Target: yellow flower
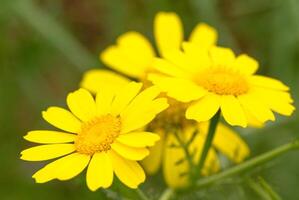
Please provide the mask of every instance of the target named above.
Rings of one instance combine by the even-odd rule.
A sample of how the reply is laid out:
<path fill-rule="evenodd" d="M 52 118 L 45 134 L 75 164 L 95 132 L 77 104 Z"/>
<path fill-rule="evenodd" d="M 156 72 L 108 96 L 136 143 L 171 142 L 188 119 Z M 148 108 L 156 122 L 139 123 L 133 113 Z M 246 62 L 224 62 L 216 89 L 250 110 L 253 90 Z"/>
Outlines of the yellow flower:
<path fill-rule="evenodd" d="M 165 75 L 156 74 L 152 74 L 148 77 L 154 84 L 159 86 L 170 97 L 182 102 L 192 102 L 186 111 L 186 118 L 196 120 L 200 122 L 210 120 L 220 108 L 225 120 L 230 124 L 246 127 L 249 121 L 257 121 L 263 123 L 269 120 L 275 121 L 273 111 L 286 116 L 291 115 L 295 108 L 292 104 L 293 101 L 289 93 L 289 88 L 281 82 L 275 79 L 259 75 L 254 75 L 258 68 L 258 64 L 256 60 L 244 54 L 240 55 L 237 58 L 230 49 L 220 47 L 202 48 L 195 44 L 189 43 L 184 43 L 183 46 L 184 51 L 176 50 L 169 52 L 165 55 L 165 59 L 156 58 L 152 66 L 157 70 Z"/>
<path fill-rule="evenodd" d="M 42 113 L 44 119 L 52 125 L 66 132 L 47 130 L 38 130 L 29 132 L 24 138 L 29 141 L 42 144 L 25 150 L 21 152 L 21 159 L 29 161 L 42 161 L 64 156 L 52 162 L 36 172 L 33 176 L 37 183 L 43 183 L 54 179 L 67 180 L 72 178 L 80 173 L 88 166 L 86 177 L 87 185 L 93 192 L 101 187 L 107 188 L 113 183 L 113 173 L 126 185 L 131 188 L 137 188 L 139 184 L 145 181 L 145 175 L 143 170 L 137 161 L 144 159 L 150 152 L 146 147 L 151 146 L 159 139 L 159 135 L 139 130 L 146 125 L 160 112 L 168 106 L 166 98 L 156 98 L 159 94 L 159 90 L 154 86 L 140 92 L 142 85 L 141 83 L 131 82 L 115 95 L 109 91 L 103 90 L 97 94 L 95 100 L 87 90 L 81 89 L 69 94 L 67 98 L 67 103 L 70 111 L 59 107 L 51 107 Z"/>
<path fill-rule="evenodd" d="M 104 64 L 118 72 L 144 82 L 148 73 L 153 70 L 152 62 L 156 55 L 154 48 L 147 39 L 141 34 L 132 30 L 120 36 L 117 40 L 117 44 L 110 46 L 101 53 L 100 58 Z M 184 39 L 183 27 L 180 18 L 175 13 L 167 12 L 160 12 L 155 16 L 154 23 L 154 34 L 160 55 L 164 55 L 167 51 L 175 49 L 180 49 L 182 43 Z M 82 87 L 94 92 L 104 87 L 109 87 L 109 89 L 115 89 L 115 84 L 123 85 L 124 82 L 129 81 L 128 79 L 107 70 L 94 69 L 85 73 L 81 85 Z M 217 33 L 215 29 L 203 23 L 199 23 L 194 29 L 189 37 L 189 41 L 193 42 L 202 47 L 208 47 L 216 44 L 217 37 Z M 113 83 L 112 85 L 106 84 L 108 82 Z"/>
<path fill-rule="evenodd" d="M 205 139 L 206 127 L 205 123 L 197 124 L 191 123 L 193 120 L 186 120 L 184 114 L 185 108 L 180 105 L 170 104 L 172 105 L 148 126 L 147 130 L 159 133 L 161 139 L 156 143 L 154 147 L 150 147 L 150 155 L 143 160 L 142 164 L 148 174 L 153 175 L 162 167 L 166 182 L 171 187 L 183 187 L 187 185 L 188 181 L 187 176 L 179 176 L 179 173 L 187 173 L 186 162 L 179 165 L 173 165 L 179 160 L 183 158 L 184 152 L 179 148 L 169 148 L 168 144 L 177 143 L 173 134 L 166 131 L 166 127 L 173 123 L 186 121 L 187 125 L 182 127 L 179 131 L 183 139 L 188 141 L 191 131 L 199 127 L 201 135 L 197 136 L 192 145 L 197 146 L 197 153 L 199 152 Z M 148 73 L 154 70 L 153 65 L 153 61 L 157 53 L 147 39 L 139 33 L 135 32 L 129 32 L 124 34 L 117 39 L 117 44 L 109 47 L 100 55 L 100 59 L 109 67 L 131 78 L 137 79 L 146 83 L 146 77 Z M 180 49 L 183 38 L 183 30 L 181 21 L 175 13 L 169 13 L 161 12 L 156 15 L 154 22 L 154 33 L 159 52 L 162 56 L 167 55 L 167 52 L 176 49 Z M 247 145 L 239 135 L 223 125 L 219 125 L 213 144 L 218 150 L 234 162 L 238 163 L 244 160 L 249 154 L 249 149 Z M 111 91 L 120 90 L 130 79 L 107 70 L 94 69 L 85 73 L 81 86 L 95 93 L 100 89 L 104 87 Z M 203 23 L 199 23 L 192 32 L 188 40 L 203 48 L 207 48 L 216 44 L 217 38 L 217 33 L 215 29 Z M 219 170 L 219 161 L 214 149 L 211 149 L 202 173 L 206 175 Z"/>

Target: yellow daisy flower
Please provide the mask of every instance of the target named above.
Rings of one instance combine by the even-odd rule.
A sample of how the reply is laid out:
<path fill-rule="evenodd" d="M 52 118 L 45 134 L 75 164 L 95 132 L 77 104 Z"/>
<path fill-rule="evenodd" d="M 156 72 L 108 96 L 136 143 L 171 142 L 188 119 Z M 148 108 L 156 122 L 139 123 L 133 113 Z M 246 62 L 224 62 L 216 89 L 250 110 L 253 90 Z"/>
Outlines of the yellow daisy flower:
<path fill-rule="evenodd" d="M 192 102 L 186 111 L 186 118 L 196 120 L 200 122 L 210 120 L 216 113 L 220 109 L 225 120 L 231 125 L 236 125 L 246 127 L 249 121 L 257 121 L 263 123 L 269 120 L 275 121 L 273 111 L 286 116 L 291 115 L 295 108 L 292 104 L 293 101 L 289 92 L 289 88 L 278 80 L 255 74 L 258 68 L 258 62 L 254 59 L 244 54 L 237 56 L 229 49 L 220 47 L 202 48 L 195 44 L 189 43 L 184 43 L 183 46 L 184 51 L 175 50 L 166 54 L 164 59 L 157 57 L 152 65 L 157 70 L 165 75 L 157 74 L 152 74 L 148 77 L 153 83 L 161 88 L 170 97 L 182 102 Z"/>
<path fill-rule="evenodd" d="M 108 188 L 113 183 L 113 173 L 117 176 L 121 182 L 131 188 L 137 188 L 139 184 L 145 181 L 145 175 L 143 170 L 137 161 L 141 160 L 149 155 L 149 150 L 145 147 L 153 146 L 155 142 L 159 140 L 159 135 L 148 132 L 140 131 L 140 129 L 149 123 L 160 112 L 168 107 L 167 99 L 163 98 L 156 98 L 160 93 L 155 85 L 141 92 L 142 83 L 131 82 L 125 86 L 115 95 L 109 91 L 103 90 L 97 94 L 95 99 L 86 89 L 80 89 L 72 93 L 67 96 L 67 105 L 71 111 L 58 107 L 51 107 L 42 113 L 43 118 L 52 125 L 66 132 L 47 130 L 42 130 L 30 131 L 24 138 L 29 141 L 42 144 L 25 150 L 21 152 L 21 159 L 28 161 L 42 161 L 62 157 L 52 162 L 36 172 L 33 176 L 37 183 L 43 183 L 54 179 L 65 180 L 71 179 L 80 173 L 87 167 L 86 182 L 90 190 L 94 191 L 101 187 Z"/>
<path fill-rule="evenodd" d="M 197 146 L 197 153 L 201 151 L 207 130 L 203 129 L 205 122 L 200 125 L 189 123 L 193 120 L 186 120 L 184 116 L 185 108 L 181 109 L 182 106 L 175 103 L 168 108 L 165 114 L 160 114 L 158 118 L 147 127 L 147 130 L 159 133 L 161 139 L 152 147 L 150 147 L 150 155 L 141 162 L 147 174 L 154 175 L 162 167 L 166 182 L 171 187 L 183 187 L 187 185 L 188 181 L 187 176 L 178 176 L 182 173 L 186 173 L 188 169 L 188 165 L 183 161 L 180 165 L 174 164 L 184 156 L 184 152 L 179 148 L 169 148 L 168 144 L 177 143 L 172 133 L 168 133 L 165 129 L 169 124 L 176 122 L 188 121 L 186 126 L 183 126 L 179 131 L 185 142 L 189 139 L 191 131 L 198 128 L 201 134 L 197 136 L 192 145 Z M 117 39 L 117 44 L 110 46 L 100 55 L 100 59 L 109 67 L 129 77 L 137 79 L 146 83 L 146 77 L 149 72 L 153 71 L 153 60 L 157 54 L 148 40 L 138 32 L 129 32 L 124 34 Z M 247 145 L 239 135 L 223 125 L 219 125 L 213 144 L 215 149 L 211 149 L 202 172 L 207 175 L 220 169 L 218 158 L 215 148 L 225 155 L 234 162 L 238 163 L 244 160 L 249 154 L 249 149 Z M 167 55 L 166 52 L 175 49 L 179 49 L 183 40 L 183 32 L 182 23 L 179 17 L 174 13 L 159 12 L 154 19 L 154 32 L 158 48 L 161 55 Z M 130 79 L 107 70 L 94 69 L 85 73 L 81 85 L 83 87 L 94 93 L 104 87 L 111 91 L 116 91 L 121 89 Z M 191 33 L 189 40 L 201 47 L 207 48 L 216 44 L 217 38 L 217 33 L 215 29 L 203 23 L 199 23 Z"/>
<path fill-rule="evenodd" d="M 150 43 L 146 37 L 139 33 L 134 31 L 130 31 L 120 36 L 117 40 L 117 44 L 107 47 L 100 55 L 101 61 L 109 67 L 116 71 L 144 82 L 148 73 L 154 69 L 152 64 L 153 60 L 157 54 L 154 50 L 154 48 Z M 162 57 L 168 50 L 179 49 L 184 39 L 183 27 L 179 16 L 171 12 L 160 12 L 155 16 L 154 23 L 154 34 L 159 52 Z M 124 77 L 107 70 L 94 69 L 85 73 L 81 85 L 82 87 L 94 92 L 105 87 L 109 87 L 109 89 L 115 89 L 116 84 L 122 85 L 125 82 L 130 80 Z M 217 33 L 215 29 L 203 23 L 199 23 L 194 29 L 189 37 L 189 41 L 193 42 L 202 47 L 208 47 L 216 44 L 217 38 Z M 114 84 L 105 84 L 108 82 L 112 83 Z"/>

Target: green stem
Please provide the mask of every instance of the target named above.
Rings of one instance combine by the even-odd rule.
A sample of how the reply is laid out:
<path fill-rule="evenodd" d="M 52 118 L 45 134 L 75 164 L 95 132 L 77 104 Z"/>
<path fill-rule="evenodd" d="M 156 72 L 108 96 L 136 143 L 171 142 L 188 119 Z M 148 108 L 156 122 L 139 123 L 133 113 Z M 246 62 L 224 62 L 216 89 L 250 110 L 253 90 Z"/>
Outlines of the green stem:
<path fill-rule="evenodd" d="M 299 148 L 299 140 L 294 141 L 276 148 L 270 151 L 260 155 L 256 157 L 242 163 L 224 171 L 220 173 L 201 179 L 196 183 L 195 187 L 197 188 L 201 188 L 210 185 L 214 183 L 230 177 L 232 177 L 250 170 L 251 169 L 259 166 L 291 150 Z"/>
<path fill-rule="evenodd" d="M 193 172 L 194 167 L 191 155 L 190 154 L 188 148 L 189 147 L 185 145 L 185 144 L 181 139 L 177 132 L 178 131 L 174 131 L 174 135 L 179 143 L 179 144 L 182 148 L 186 156 L 186 159 L 188 163 L 191 173 L 192 175 L 192 170 Z"/>
<path fill-rule="evenodd" d="M 140 200 L 149 200 L 149 198 L 145 195 L 143 191 L 139 189 L 136 189 L 136 192 L 140 198 Z"/>
<path fill-rule="evenodd" d="M 261 177 L 258 178 L 258 179 L 261 186 L 264 190 L 270 197 L 271 200 L 282 200 L 282 199 L 278 194 L 269 184 L 268 182 L 267 184 L 267 181 Z"/>
<path fill-rule="evenodd" d="M 252 178 L 248 178 L 247 180 L 246 178 L 246 182 L 249 187 L 259 196 L 262 198 L 260 199 L 267 200 L 271 200 L 268 194 L 266 193 L 265 192 L 263 188 L 254 180 Z"/>
<path fill-rule="evenodd" d="M 170 189 L 172 188 L 167 188 L 162 194 L 159 199 L 160 200 L 169 200 L 174 194 L 174 190 Z"/>
<path fill-rule="evenodd" d="M 200 173 L 203 167 L 207 156 L 210 148 L 212 144 L 213 139 L 215 134 L 218 122 L 220 118 L 220 109 L 214 116 L 211 120 L 209 127 L 208 133 L 206 138 L 204 146 L 202 152 L 200 156 L 200 160 L 197 167 L 197 171 L 200 175 Z"/>

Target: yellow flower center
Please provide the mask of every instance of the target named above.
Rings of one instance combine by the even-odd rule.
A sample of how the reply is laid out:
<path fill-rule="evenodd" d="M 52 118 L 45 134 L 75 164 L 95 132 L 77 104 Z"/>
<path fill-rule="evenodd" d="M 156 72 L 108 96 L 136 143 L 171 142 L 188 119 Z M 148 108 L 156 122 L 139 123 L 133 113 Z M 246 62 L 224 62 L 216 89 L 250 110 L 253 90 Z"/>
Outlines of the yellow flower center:
<path fill-rule="evenodd" d="M 121 122 L 119 117 L 115 117 L 109 114 L 107 115 L 101 116 L 94 119 L 83 124 L 80 132 L 77 137 L 75 141 L 75 145 L 76 149 L 79 153 L 91 155 L 97 152 L 107 151 L 112 147 L 110 146 L 119 135 L 121 130 Z"/>
<path fill-rule="evenodd" d="M 195 78 L 196 83 L 203 87 L 209 91 L 215 93 L 219 95 L 232 95 L 236 96 L 247 93 L 249 89 L 249 86 L 247 81 L 245 77 L 241 74 L 236 71 L 223 67 L 215 67 L 206 70 L 197 75 Z"/>

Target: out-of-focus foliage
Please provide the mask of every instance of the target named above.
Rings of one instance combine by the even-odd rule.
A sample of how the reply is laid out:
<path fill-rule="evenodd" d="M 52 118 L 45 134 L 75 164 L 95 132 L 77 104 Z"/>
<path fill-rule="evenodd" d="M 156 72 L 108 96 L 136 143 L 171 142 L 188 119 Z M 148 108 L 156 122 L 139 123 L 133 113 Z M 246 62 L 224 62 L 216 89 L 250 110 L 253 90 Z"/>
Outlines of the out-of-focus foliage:
<path fill-rule="evenodd" d="M 184 21 L 185 30 L 189 33 L 194 25 L 202 20 L 219 29 L 221 45 L 232 47 L 236 52 L 246 52 L 259 60 L 261 65 L 260 73 L 269 75 L 278 78 L 290 86 L 297 107 L 299 98 L 299 1 L 295 0 L 187 0 L 92 0 L 88 1 L 72 0 L 42 0 L 38 1 L 26 0 L 3 0 L 0 9 L 0 154 L 1 161 L 0 170 L 0 199 L 90 199 L 115 198 L 117 194 L 101 190 L 95 193 L 88 191 L 81 175 L 74 180 L 65 182 L 54 181 L 43 185 L 35 184 L 30 175 L 40 167 L 33 163 L 29 163 L 19 160 L 19 152 L 27 146 L 21 137 L 29 130 L 48 126 L 41 120 L 40 111 L 50 105 L 64 105 L 64 100 L 67 93 L 77 88 L 83 71 L 92 68 L 103 67 L 98 59 L 98 54 L 107 44 L 111 44 L 119 34 L 132 30 L 137 30 L 152 39 L 152 20 L 157 11 L 176 11 Z M 298 151 L 288 154 L 252 173 L 257 176 L 262 175 L 284 199 L 298 199 L 299 171 Z M 239 130 L 248 142 L 252 150 L 252 156 L 256 155 L 298 137 L 299 131 L 298 115 L 296 111 L 292 118 L 282 118 L 260 130 L 253 129 Z M 240 182 L 228 182 L 200 192 L 180 196 L 181 200 L 201 197 L 205 199 L 260 199 L 246 181 L 240 179 Z M 164 186 L 159 174 L 142 186 L 148 195 L 155 198 Z M 132 198 L 135 194 L 130 191 L 119 191 L 116 183 L 112 189 Z"/>

